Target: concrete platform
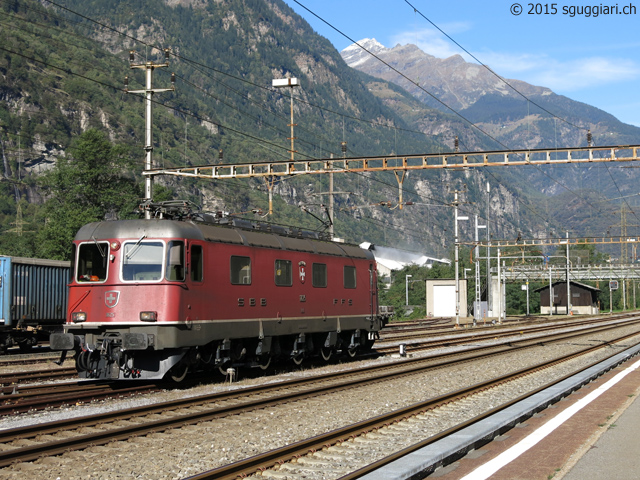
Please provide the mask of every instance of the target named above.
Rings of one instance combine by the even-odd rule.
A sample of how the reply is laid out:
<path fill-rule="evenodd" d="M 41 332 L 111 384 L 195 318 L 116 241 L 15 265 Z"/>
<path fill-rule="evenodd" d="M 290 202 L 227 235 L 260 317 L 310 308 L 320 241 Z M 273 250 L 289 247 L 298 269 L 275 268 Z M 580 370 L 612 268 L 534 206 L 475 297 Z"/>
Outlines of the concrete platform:
<path fill-rule="evenodd" d="M 593 478 L 640 478 L 638 469 L 630 461 L 626 471 L 632 476 L 625 476 L 624 472 L 614 474 L 598 472 L 591 477 L 571 472 L 572 467 L 593 470 L 589 465 L 582 467 L 588 459 L 580 460 L 602 435 L 605 442 L 605 432 L 614 435 L 628 435 L 628 439 L 613 438 L 610 451 L 616 452 L 615 442 L 628 442 L 628 450 L 620 454 L 624 457 L 637 455 L 640 440 L 633 438 L 634 425 L 621 428 L 617 419 L 631 405 L 637 403 L 628 415 L 640 409 L 640 402 L 632 402 L 640 392 L 640 369 L 627 371 L 639 359 L 631 357 L 639 352 L 640 346 L 618 355 L 612 362 L 613 366 L 625 358 L 630 360 L 594 380 L 562 400 L 563 393 L 589 381 L 599 368 L 606 368 L 606 362 L 588 372 L 577 375 L 514 406 L 455 435 L 429 446 L 362 478 L 367 480 L 437 478 L 445 480 L 479 480 L 489 478 L 493 480 L 549 480 L 565 476 L 571 480 Z M 604 391 L 603 386 L 623 370 L 626 374 L 613 385 Z M 604 463 L 596 458 L 593 462 L 607 469 Z M 539 431 L 551 430 L 541 438 Z M 636 419 L 640 428 L 640 413 Z M 503 432 L 497 438 L 495 432 Z M 591 402 L 584 404 L 592 396 Z M 494 437 L 493 441 L 484 443 Z"/>

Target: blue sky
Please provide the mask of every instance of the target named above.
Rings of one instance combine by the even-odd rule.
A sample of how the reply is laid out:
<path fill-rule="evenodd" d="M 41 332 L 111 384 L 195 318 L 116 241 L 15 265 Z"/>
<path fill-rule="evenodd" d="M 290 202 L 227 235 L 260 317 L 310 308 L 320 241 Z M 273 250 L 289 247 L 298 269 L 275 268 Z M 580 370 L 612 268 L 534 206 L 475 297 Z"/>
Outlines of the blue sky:
<path fill-rule="evenodd" d="M 421 13 L 481 61 L 505 78 L 515 78 L 532 84 L 551 88 L 554 92 L 597 107 L 615 116 L 623 122 L 640 126 L 640 38 L 637 34 L 640 24 L 640 0 L 616 3 L 582 2 L 537 3 L 540 14 L 528 14 L 536 4 L 503 0 L 488 2 L 465 0 L 409 0 L 418 13 L 404 0 L 299 0 L 300 3 L 353 39 L 374 38 L 387 47 L 409 43 L 416 44 L 427 53 L 442 58 L 460 53 L 467 61 L 474 61 L 419 14 Z M 347 47 L 351 42 L 300 6 L 293 0 L 284 0 L 321 35 L 329 39 L 339 51 Z M 605 14 L 591 9 L 591 16 L 577 12 L 587 6 L 606 7 L 616 5 L 620 14 Z M 514 15 L 511 11 L 513 3 L 521 4 L 522 14 Z M 623 14 L 624 6 L 630 13 L 632 5 L 637 13 Z"/>

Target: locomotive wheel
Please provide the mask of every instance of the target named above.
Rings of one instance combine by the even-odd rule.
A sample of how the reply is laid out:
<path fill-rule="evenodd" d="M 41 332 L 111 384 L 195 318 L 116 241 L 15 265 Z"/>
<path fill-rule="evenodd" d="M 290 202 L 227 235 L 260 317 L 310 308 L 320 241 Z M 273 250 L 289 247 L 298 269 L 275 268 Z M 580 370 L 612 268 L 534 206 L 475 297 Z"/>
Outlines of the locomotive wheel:
<path fill-rule="evenodd" d="M 320 350 L 321 355 L 324 361 L 329 361 L 331 358 L 333 353 L 333 349 L 330 347 L 322 347 Z"/>
<path fill-rule="evenodd" d="M 213 349 L 206 349 L 201 353 L 201 357 L 200 358 L 202 363 L 206 365 L 211 365 L 214 360 L 214 353 Z"/>
<path fill-rule="evenodd" d="M 267 370 L 270 365 L 271 361 L 271 357 L 270 355 L 266 355 L 261 357 L 257 360 L 257 364 L 261 370 Z"/>
<path fill-rule="evenodd" d="M 302 354 L 300 354 L 292 357 L 292 362 L 293 360 L 294 364 L 298 366 L 301 365 L 304 359 L 304 355 Z"/>
<path fill-rule="evenodd" d="M 353 347 L 355 348 L 347 348 L 346 352 L 349 357 L 350 358 L 355 358 L 358 352 L 358 347 Z"/>
<path fill-rule="evenodd" d="M 179 364 L 174 367 L 170 372 L 170 377 L 174 382 L 179 383 L 183 381 L 186 376 L 188 372 L 188 363 Z"/>

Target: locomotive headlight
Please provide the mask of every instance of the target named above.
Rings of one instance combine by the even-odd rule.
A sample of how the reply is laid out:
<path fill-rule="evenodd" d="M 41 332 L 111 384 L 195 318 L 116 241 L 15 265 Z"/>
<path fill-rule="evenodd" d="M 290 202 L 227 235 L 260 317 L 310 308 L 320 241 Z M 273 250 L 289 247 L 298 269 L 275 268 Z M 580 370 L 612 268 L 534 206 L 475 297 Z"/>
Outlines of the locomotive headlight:
<path fill-rule="evenodd" d="M 85 322 L 87 318 L 87 316 L 86 312 L 73 312 L 72 315 L 72 320 L 74 323 L 78 323 Z"/>
<path fill-rule="evenodd" d="M 149 322 L 153 322 L 157 321 L 157 312 L 153 311 L 147 311 L 145 312 L 140 312 L 140 320 L 142 321 Z"/>
<path fill-rule="evenodd" d="M 120 243 L 117 241 L 112 241 L 110 244 L 111 249 L 115 251 L 117 251 L 120 247 Z"/>

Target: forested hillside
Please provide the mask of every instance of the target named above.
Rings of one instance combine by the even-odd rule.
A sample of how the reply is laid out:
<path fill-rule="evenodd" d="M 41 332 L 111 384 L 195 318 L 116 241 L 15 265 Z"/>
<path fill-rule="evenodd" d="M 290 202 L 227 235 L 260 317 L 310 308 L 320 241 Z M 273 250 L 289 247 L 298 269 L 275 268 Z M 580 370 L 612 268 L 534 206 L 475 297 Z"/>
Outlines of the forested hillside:
<path fill-rule="evenodd" d="M 124 78 L 129 76 L 129 90 L 144 88 L 144 72 L 129 67 L 129 51 L 135 51 L 134 63 L 164 62 L 163 49 L 169 49 L 168 67 L 154 69 L 154 88 L 169 87 L 171 73 L 176 72 L 175 91 L 154 94 L 154 166 L 175 166 L 289 159 L 289 89 L 277 90 L 270 86 L 273 78 L 297 77 L 302 87 L 293 89 L 296 159 L 342 156 L 341 142 L 348 143 L 347 156 L 373 156 L 447 151 L 455 135 L 469 128 L 454 117 L 422 106 L 413 109 L 409 95 L 399 88 L 349 68 L 328 41 L 317 34 L 281 0 L 152 0 L 141 3 L 113 0 L 68 0 L 63 2 L 21 0 L 2 2 L 0 41 L 0 139 L 3 167 L 0 189 L 0 253 L 56 257 L 65 256 L 64 243 L 76 224 L 94 219 L 128 217 L 140 193 L 144 153 L 144 107 L 141 95 L 125 93 Z M 523 232 L 542 234 L 558 225 L 528 199 L 527 192 L 509 187 L 499 173 L 469 172 L 427 173 L 411 172 L 404 183 L 404 200 L 414 204 L 399 208 L 397 181 L 392 173 L 336 176 L 336 234 L 350 241 L 392 244 L 445 256 L 451 244 L 453 190 L 462 191 L 463 210 L 485 214 L 485 182 L 491 182 L 492 233 L 499 238 Z M 181 198 L 190 200 L 210 211 L 224 211 L 252 216 L 267 209 L 265 182 L 256 180 L 200 181 L 171 178 L 156 182 L 156 198 Z M 318 219 L 303 212 L 302 206 L 322 219 L 327 201 L 328 179 L 320 175 L 282 179 L 276 186 L 275 215 L 267 220 L 323 229 Z M 116 204 L 105 202 L 94 208 L 80 208 L 87 191 L 61 197 L 70 186 L 59 181 L 71 170 L 76 183 L 100 182 L 99 165 L 80 153 L 95 143 L 110 152 L 111 183 L 119 185 L 124 200 Z M 372 93 L 373 84 L 398 99 L 407 115 Z M 440 126 L 436 133 L 425 135 L 419 125 L 429 122 Z M 469 221 L 461 230 L 469 239 L 473 228 Z M 73 221 L 60 226 L 59 217 L 73 217 Z"/>

